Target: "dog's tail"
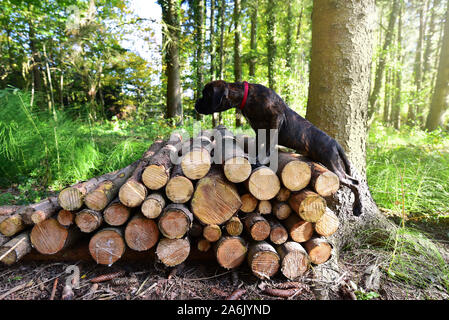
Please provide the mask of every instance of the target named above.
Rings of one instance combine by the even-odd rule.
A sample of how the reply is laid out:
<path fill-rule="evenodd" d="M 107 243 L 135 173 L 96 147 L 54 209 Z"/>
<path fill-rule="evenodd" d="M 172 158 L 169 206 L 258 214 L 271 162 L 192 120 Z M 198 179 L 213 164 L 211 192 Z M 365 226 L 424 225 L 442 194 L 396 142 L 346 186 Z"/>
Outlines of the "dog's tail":
<path fill-rule="evenodd" d="M 345 169 L 345 171 L 349 179 L 352 180 L 353 183 L 357 185 L 359 183 L 357 179 L 353 178 L 351 172 L 351 166 L 347 157 L 343 149 L 339 143 L 337 142 L 336 144 L 339 155 L 343 162 Z"/>

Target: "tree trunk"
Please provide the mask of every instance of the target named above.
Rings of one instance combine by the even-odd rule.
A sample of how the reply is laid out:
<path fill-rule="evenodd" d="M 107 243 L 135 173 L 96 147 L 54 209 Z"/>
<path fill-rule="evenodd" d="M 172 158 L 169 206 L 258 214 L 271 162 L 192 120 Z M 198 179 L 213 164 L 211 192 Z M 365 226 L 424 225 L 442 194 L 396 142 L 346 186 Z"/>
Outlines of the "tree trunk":
<path fill-rule="evenodd" d="M 250 25 L 251 23 L 250 30 L 250 46 L 249 69 L 249 76 L 251 81 L 255 81 L 256 70 L 257 56 L 257 26 L 258 4 L 258 0 L 251 1 Z"/>
<path fill-rule="evenodd" d="M 426 122 L 426 130 L 432 131 L 442 124 L 442 117 L 447 108 L 447 98 L 449 91 L 449 5 L 448 3 L 445 16 L 444 32 L 439 60 L 439 63 L 436 81 L 429 112 Z"/>
<path fill-rule="evenodd" d="M 241 0 L 234 0 L 234 23 L 235 27 L 234 34 L 234 82 L 242 82 L 242 76 L 241 53 L 241 24 L 240 20 L 241 10 Z M 242 114 L 240 109 L 235 109 L 235 127 L 242 127 Z"/>
<path fill-rule="evenodd" d="M 209 37 L 210 45 L 210 71 L 211 81 L 216 80 L 216 47 L 215 32 L 218 32 L 218 27 L 216 24 L 216 19 L 215 15 L 216 3 L 217 0 L 210 0 L 210 39 Z M 219 113 L 214 113 L 212 116 L 212 126 L 214 127 L 219 124 Z M 217 21 L 218 23 L 218 18 Z"/>
<path fill-rule="evenodd" d="M 416 89 L 413 95 L 414 99 L 413 103 L 410 102 L 407 117 L 407 124 L 412 125 L 417 119 L 421 112 L 421 92 L 422 78 L 423 52 L 422 54 L 423 47 L 423 43 L 425 27 L 425 12 L 424 12 L 426 5 L 427 1 L 423 1 L 420 6 L 419 11 L 419 24 L 417 44 L 415 55 L 415 59 L 413 71 L 414 76 L 414 80 Z"/>
<path fill-rule="evenodd" d="M 369 101 L 370 105 L 368 115 L 369 120 L 373 117 L 376 111 L 376 103 L 378 98 L 382 83 L 384 70 L 386 65 L 386 53 L 391 44 L 395 24 L 399 9 L 400 4 L 400 0 L 394 0 L 389 18 L 388 26 L 386 30 L 384 43 L 382 49 L 377 66 L 374 85 L 371 95 L 369 97 Z M 371 50 L 372 46 L 370 46 L 364 50 L 369 52 L 370 57 L 371 55 Z M 372 43 L 372 39 L 369 39 L 370 43 Z M 331 36 L 331 34 L 328 35 Z"/>
<path fill-rule="evenodd" d="M 167 28 L 165 31 L 166 35 L 170 40 L 166 42 L 167 46 L 165 57 L 167 81 L 167 117 L 172 118 L 179 117 L 179 124 L 182 124 L 183 120 L 182 97 L 182 90 L 180 82 L 179 50 L 180 23 L 179 20 L 179 0 L 158 0 L 158 2 L 162 8 L 162 16 Z"/>
<path fill-rule="evenodd" d="M 267 4 L 266 16 L 267 22 L 266 20 L 267 28 L 267 42 L 266 47 L 267 45 L 268 73 L 268 83 L 270 88 L 276 91 L 275 71 L 276 49 L 275 37 L 276 31 L 276 23 L 275 12 L 274 12 L 276 4 L 275 1 L 268 1 Z"/>
<path fill-rule="evenodd" d="M 196 47 L 195 58 L 195 71 L 196 75 L 195 92 L 195 100 L 200 98 L 204 83 L 204 32 L 205 28 L 204 23 L 205 19 L 204 18 L 205 0 L 194 0 L 194 9 L 195 31 L 195 43 Z M 197 112 L 196 115 L 196 119 L 199 120 L 201 119 L 201 114 Z"/>
<path fill-rule="evenodd" d="M 400 119 L 400 114 L 402 102 L 402 67 L 395 71 L 395 79 L 394 94 L 394 98 L 392 104 L 392 115 L 391 120 L 395 129 L 399 129 L 401 124 Z M 402 66 L 404 58 L 402 51 L 402 3 L 399 10 L 398 34 L 398 38 L 397 59 L 399 66 Z M 412 110 L 410 108 L 414 108 L 411 105 L 408 110 Z"/>

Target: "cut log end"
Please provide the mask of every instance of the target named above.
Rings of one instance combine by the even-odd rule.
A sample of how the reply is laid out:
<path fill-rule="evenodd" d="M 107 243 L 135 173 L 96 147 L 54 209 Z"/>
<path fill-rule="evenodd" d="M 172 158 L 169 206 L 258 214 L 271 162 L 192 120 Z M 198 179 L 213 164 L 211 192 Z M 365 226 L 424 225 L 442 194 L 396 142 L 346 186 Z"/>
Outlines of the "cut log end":
<path fill-rule="evenodd" d="M 165 189 L 168 200 L 169 199 L 174 203 L 185 203 L 190 200 L 194 192 L 194 188 L 193 184 L 190 179 L 183 176 L 177 176 L 170 179 Z"/>
<path fill-rule="evenodd" d="M 310 263 L 308 255 L 305 249 L 297 242 L 289 241 L 280 246 L 277 247 L 277 251 L 282 260 L 281 267 L 281 271 L 288 279 L 293 280 L 304 274 L 308 270 Z"/>
<path fill-rule="evenodd" d="M 200 239 L 197 244 L 197 246 L 198 250 L 202 252 L 206 252 L 211 248 L 211 244 L 208 240 L 204 239 Z"/>
<path fill-rule="evenodd" d="M 82 232 L 89 233 L 99 228 L 103 220 L 103 218 L 102 214 L 96 211 L 88 209 L 84 209 L 76 214 L 75 221 L 76 224 Z"/>
<path fill-rule="evenodd" d="M 126 222 L 129 218 L 131 214 L 131 209 L 119 202 L 114 202 L 105 209 L 103 213 L 103 217 L 106 223 L 110 225 L 111 226 L 120 226 L 126 223 Z"/>
<path fill-rule="evenodd" d="M 266 200 L 261 200 L 258 205 L 257 211 L 261 214 L 270 214 L 272 211 L 272 206 L 270 201 Z"/>
<path fill-rule="evenodd" d="M 313 264 L 320 264 L 324 263 L 329 260 L 330 256 L 331 256 L 332 248 L 329 242 L 324 239 L 320 238 L 314 238 L 307 241 L 304 245 L 304 246 L 309 256 L 310 260 Z"/>
<path fill-rule="evenodd" d="M 183 157 L 181 161 L 181 167 L 184 175 L 188 178 L 194 180 L 200 179 L 204 177 L 209 171 L 211 167 L 211 159 L 210 154 L 208 150 L 204 148 L 199 148 L 188 152 Z"/>
<path fill-rule="evenodd" d="M 210 174 L 199 180 L 191 202 L 192 211 L 196 218 L 206 225 L 211 224 L 221 225 L 231 218 L 241 206 L 241 201 L 235 186 L 226 180 L 223 173 L 219 170 L 211 170 Z"/>
<path fill-rule="evenodd" d="M 278 177 L 274 171 L 267 167 L 261 166 L 253 171 L 251 175 L 247 181 L 248 188 L 252 195 L 259 200 L 269 200 L 275 197 L 278 193 L 280 189 L 280 182 Z"/>
<path fill-rule="evenodd" d="M 304 188 L 309 184 L 311 177 L 311 171 L 310 167 L 307 163 L 300 161 L 291 161 L 285 165 L 282 171 L 281 176 L 282 181 L 284 186 L 288 189 L 292 191 L 298 191 Z"/>
<path fill-rule="evenodd" d="M 159 229 L 164 237 L 171 239 L 178 239 L 184 237 L 184 236 L 190 228 L 193 220 L 193 216 L 188 209 L 184 205 L 178 204 L 169 204 L 164 210 L 158 222 Z"/>
<path fill-rule="evenodd" d="M 57 219 L 59 223 L 63 226 L 67 227 L 72 226 L 75 220 L 75 213 L 63 209 L 61 210 L 60 210 L 57 216 Z"/>
<path fill-rule="evenodd" d="M 314 186 L 315 191 L 319 194 L 324 197 L 330 196 L 336 192 L 339 188 L 340 184 L 338 176 L 334 173 L 330 171 L 326 171 L 318 176 L 314 182 L 313 186 Z"/>
<path fill-rule="evenodd" d="M 18 233 L 24 229 L 25 225 L 22 219 L 19 214 L 14 214 L 0 223 L 0 232 L 5 236 L 9 237 L 14 235 Z"/>
<path fill-rule="evenodd" d="M 115 187 L 113 181 L 104 181 L 97 186 L 97 188 L 88 193 L 85 197 L 84 202 L 89 209 L 99 211 L 103 210 L 108 204 L 111 199 L 111 190 Z"/>
<path fill-rule="evenodd" d="M 326 210 L 322 217 L 315 223 L 315 230 L 319 235 L 323 236 L 328 237 L 335 233 L 338 229 L 339 225 L 339 220 L 338 218 L 330 209 L 326 208 Z"/>
<path fill-rule="evenodd" d="M 18 261 L 24 256 L 29 253 L 32 249 L 28 231 L 25 231 L 12 239 L 5 244 L 0 248 L 0 262 L 1 262 L 7 265 L 12 265 Z"/>
<path fill-rule="evenodd" d="M 309 240 L 312 236 L 314 231 L 313 224 L 309 222 L 305 221 L 301 219 L 296 215 L 292 215 L 287 219 L 285 221 L 285 225 L 289 233 L 291 238 L 295 241 L 300 243 Z"/>
<path fill-rule="evenodd" d="M 224 173 L 228 180 L 234 183 L 240 183 L 246 180 L 250 175 L 252 170 L 251 165 L 247 159 L 243 157 L 234 157 L 225 161 L 224 166 Z"/>
<path fill-rule="evenodd" d="M 126 206 L 132 208 L 137 207 L 142 204 L 145 199 L 147 195 L 147 190 L 145 186 L 139 182 L 134 180 L 129 180 L 120 188 L 119 193 L 119 197 L 120 201 Z"/>
<path fill-rule="evenodd" d="M 247 249 L 246 242 L 242 238 L 238 237 L 223 237 L 216 243 L 216 257 L 219 264 L 226 269 L 232 269 L 237 267 L 242 264 L 245 259 L 247 253 Z"/>
<path fill-rule="evenodd" d="M 289 203 L 292 209 L 304 220 L 310 222 L 315 222 L 319 220 L 324 213 L 326 209 L 326 203 L 325 199 L 316 193 L 312 191 L 306 189 L 299 192 L 292 194 L 289 200 Z"/>
<path fill-rule="evenodd" d="M 89 251 L 92 257 L 98 264 L 111 266 L 114 263 L 121 258 L 125 251 L 126 246 L 124 240 L 122 236 L 122 232 L 118 229 L 112 228 L 107 228 L 97 232 L 91 239 L 89 243 Z"/>
<path fill-rule="evenodd" d="M 280 259 L 279 255 L 271 245 L 264 241 L 260 241 L 251 245 L 248 253 L 248 263 L 252 271 L 255 276 L 261 279 L 271 279 L 269 278 L 278 272 L 280 264 Z"/>
<path fill-rule="evenodd" d="M 287 219 L 290 215 L 292 211 L 291 207 L 287 204 L 289 203 L 281 202 L 275 202 L 273 206 L 272 210 L 277 219 L 282 220 L 283 220 Z"/>
<path fill-rule="evenodd" d="M 164 166 L 160 165 L 156 165 L 154 164 L 147 167 L 146 167 L 142 174 L 142 180 L 145 185 L 146 186 L 151 190 L 156 190 L 160 189 L 166 185 L 169 179 L 169 174 Z"/>
<path fill-rule="evenodd" d="M 243 229 L 243 224 L 240 219 L 236 216 L 233 216 L 226 224 L 226 230 L 229 235 L 234 236 L 238 236 L 242 233 Z"/>
<path fill-rule="evenodd" d="M 252 213 L 245 217 L 245 225 L 248 232 L 254 240 L 259 241 L 261 241 L 267 239 L 270 235 L 271 228 L 269 222 L 259 214 L 255 213 Z"/>
<path fill-rule="evenodd" d="M 243 212 L 248 213 L 253 212 L 255 211 L 259 201 L 251 194 L 249 193 L 241 195 L 241 199 L 242 205 L 240 209 Z"/>
<path fill-rule="evenodd" d="M 217 225 L 208 225 L 203 228 L 203 234 L 204 238 L 210 242 L 215 242 L 219 240 L 222 234 L 221 228 Z"/>
<path fill-rule="evenodd" d="M 177 239 L 170 239 L 164 238 L 159 241 L 156 249 L 156 253 L 158 258 L 164 265 L 169 266 L 175 266 L 180 264 L 186 260 L 189 255 L 190 251 L 190 243 L 187 238 Z"/>
<path fill-rule="evenodd" d="M 32 229 L 30 235 L 30 239 L 35 249 L 39 252 L 43 254 L 54 254 L 58 252 L 64 248 L 68 239 L 69 235 L 69 231 L 64 227 L 54 218 L 51 218 L 40 223 L 35 225 Z"/>
<path fill-rule="evenodd" d="M 141 207 L 142 214 L 148 218 L 150 219 L 154 219 L 160 216 L 160 215 L 162 211 L 165 206 L 165 201 L 161 194 L 157 193 L 154 193 L 149 195 L 143 203 Z"/>
<path fill-rule="evenodd" d="M 290 190 L 284 187 L 281 187 L 277 195 L 276 196 L 276 200 L 280 202 L 284 202 L 288 200 L 290 196 L 291 192 Z"/>
<path fill-rule="evenodd" d="M 127 225 L 125 231 L 125 240 L 127 245 L 132 249 L 138 251 L 144 251 L 149 249 L 156 245 L 159 238 L 159 231 L 157 225 L 154 221 L 147 218 L 142 215 L 135 215 Z"/>
<path fill-rule="evenodd" d="M 60 192 L 58 196 L 58 202 L 61 207 L 66 210 L 70 211 L 74 211 L 80 209 L 83 205 L 83 199 L 84 195 L 77 188 L 69 187 Z"/>

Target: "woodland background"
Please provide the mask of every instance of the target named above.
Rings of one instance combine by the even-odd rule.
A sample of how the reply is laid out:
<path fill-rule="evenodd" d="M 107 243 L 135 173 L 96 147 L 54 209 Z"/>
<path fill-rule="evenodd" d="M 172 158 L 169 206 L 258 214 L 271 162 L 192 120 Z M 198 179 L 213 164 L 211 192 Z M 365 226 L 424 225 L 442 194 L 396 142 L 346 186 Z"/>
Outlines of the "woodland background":
<path fill-rule="evenodd" d="M 429 246 L 449 241 L 447 226 L 449 211 L 449 119 L 447 96 L 449 88 L 449 3 L 444 0 L 377 0 L 371 8 L 372 29 L 363 31 L 373 36 L 362 55 L 370 59 L 370 77 L 365 86 L 369 92 L 358 134 L 364 147 L 351 152 L 350 137 L 338 133 L 349 125 L 338 118 L 322 116 L 319 124 L 314 121 L 322 112 L 313 106 L 321 91 L 310 85 L 314 78 L 326 76 L 325 69 L 335 74 L 346 72 L 332 66 L 321 66 L 324 71 L 311 72 L 312 34 L 319 31 L 320 21 L 315 21 L 312 12 L 331 3 L 338 10 L 338 1 L 279 0 L 158 0 L 157 4 L 162 10 L 162 19 L 144 18 L 132 10 L 131 1 L 75 0 L 34 1 L 2 0 L 0 11 L 0 204 L 19 204 L 39 200 L 67 185 L 126 166 L 141 155 L 155 138 L 165 136 L 174 129 L 183 128 L 190 132 L 195 121 L 200 121 L 205 128 L 221 123 L 238 132 L 253 133 L 248 124 L 233 110 L 211 116 L 198 116 L 193 107 L 204 85 L 214 79 L 260 83 L 274 89 L 292 108 L 337 138 L 366 175 L 373 197 L 383 212 L 400 220 L 404 226 L 403 233 L 414 236 L 401 244 L 395 238 L 385 242 L 379 250 L 386 250 L 390 263 L 389 276 L 402 284 L 427 287 L 437 285 L 446 293 L 449 288 L 449 267 L 438 250 L 429 250 Z M 334 111 L 346 118 L 356 117 L 363 109 L 355 104 L 341 107 L 336 102 Z M 126 43 L 137 39 L 148 49 L 145 56 Z M 322 42 L 322 56 L 341 53 L 327 52 Z M 338 93 L 328 99 L 338 101 Z M 349 28 L 346 32 L 361 32 Z"/>

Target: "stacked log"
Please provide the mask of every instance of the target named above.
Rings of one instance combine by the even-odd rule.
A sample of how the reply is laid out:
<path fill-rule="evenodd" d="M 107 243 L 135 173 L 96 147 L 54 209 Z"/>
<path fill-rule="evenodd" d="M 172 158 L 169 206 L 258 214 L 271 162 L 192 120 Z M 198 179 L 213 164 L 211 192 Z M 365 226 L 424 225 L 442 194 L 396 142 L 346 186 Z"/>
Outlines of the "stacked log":
<path fill-rule="evenodd" d="M 279 168 L 274 172 L 268 165 L 250 164 L 247 151 L 250 146 L 239 144 L 236 137 L 225 128 L 219 127 L 216 135 L 203 132 L 199 136 L 182 144 L 181 137 L 175 134 L 168 140 L 157 140 L 140 159 L 123 169 L 97 177 L 64 189 L 58 195 L 30 205 L 0 207 L 0 262 L 9 265 L 15 263 L 29 253 L 36 251 L 44 256 L 70 252 L 72 244 L 82 237 L 89 241 L 88 250 L 90 257 L 98 264 L 111 265 L 125 256 L 125 252 L 152 252 L 157 259 L 168 267 L 173 267 L 187 260 L 193 251 L 214 257 L 218 264 L 225 269 L 235 269 L 245 262 L 255 277 L 268 279 L 279 272 L 289 279 L 295 279 L 306 273 L 310 266 L 325 263 L 332 255 L 332 245 L 328 238 L 336 232 L 339 226 L 338 216 L 327 207 L 325 198 L 336 192 L 340 185 L 334 174 L 322 166 L 294 153 L 279 153 Z M 174 154 L 181 158 L 179 165 L 172 163 Z M 256 142 L 246 138 L 246 144 Z M 221 163 L 212 163 L 219 158 Z M 221 151 L 215 150 L 220 145 Z"/>

